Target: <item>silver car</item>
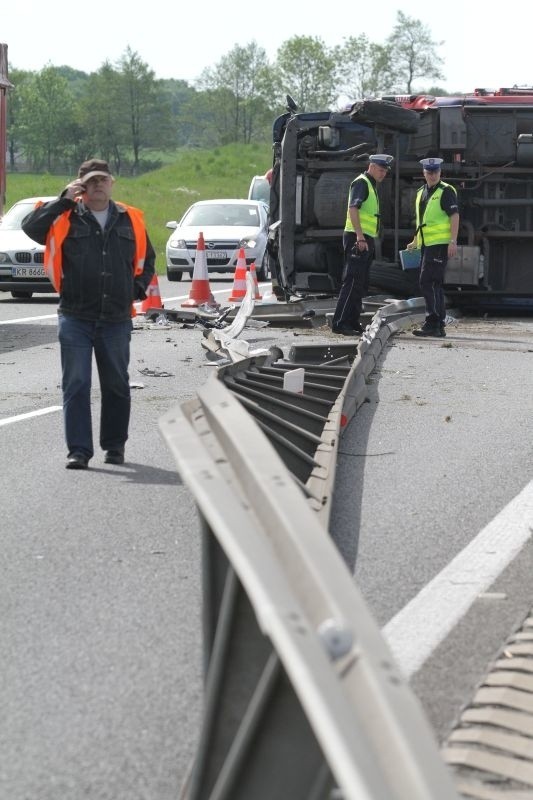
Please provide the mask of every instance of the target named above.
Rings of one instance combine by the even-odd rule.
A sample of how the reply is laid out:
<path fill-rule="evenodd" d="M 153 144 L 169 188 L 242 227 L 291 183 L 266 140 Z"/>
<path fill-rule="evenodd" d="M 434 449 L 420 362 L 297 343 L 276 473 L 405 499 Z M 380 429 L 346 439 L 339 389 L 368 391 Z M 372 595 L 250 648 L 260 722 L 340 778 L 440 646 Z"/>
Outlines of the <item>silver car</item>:
<path fill-rule="evenodd" d="M 18 201 L 5 213 L 0 222 L 0 291 L 5 292 L 10 291 L 13 298 L 20 299 L 31 298 L 33 293 L 54 293 L 55 289 L 47 278 L 43 267 L 44 259 L 44 246 L 37 243 L 28 237 L 21 229 L 21 222 L 39 201 L 46 202 L 56 197 L 33 197 Z"/>
<path fill-rule="evenodd" d="M 235 271 L 240 248 L 244 249 L 247 266 L 254 262 L 259 281 L 268 278 L 268 257 L 266 253 L 268 226 L 268 208 L 263 201 L 221 199 L 217 200 L 199 201 L 190 206 L 180 221 L 168 221 L 165 227 L 173 229 L 166 246 L 167 277 L 171 281 L 180 281 L 184 273 L 193 276 L 198 236 L 202 231 L 205 242 L 208 272 L 218 272 L 231 273 Z"/>

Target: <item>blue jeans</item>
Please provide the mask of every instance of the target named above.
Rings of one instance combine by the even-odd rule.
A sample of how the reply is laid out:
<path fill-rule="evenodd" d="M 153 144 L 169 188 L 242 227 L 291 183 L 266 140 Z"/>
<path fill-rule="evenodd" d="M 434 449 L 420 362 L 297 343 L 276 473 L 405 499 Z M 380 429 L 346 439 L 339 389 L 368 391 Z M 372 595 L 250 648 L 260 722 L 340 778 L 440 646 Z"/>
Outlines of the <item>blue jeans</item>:
<path fill-rule="evenodd" d="M 80 453 L 90 458 L 94 455 L 90 399 L 92 376 L 92 356 L 94 351 L 99 377 L 101 392 L 100 443 L 103 450 L 121 449 L 127 441 L 131 402 L 128 370 L 132 324 L 130 320 L 123 322 L 90 322 L 60 313 L 58 319 L 62 372 L 63 409 L 65 436 L 69 454 Z"/>

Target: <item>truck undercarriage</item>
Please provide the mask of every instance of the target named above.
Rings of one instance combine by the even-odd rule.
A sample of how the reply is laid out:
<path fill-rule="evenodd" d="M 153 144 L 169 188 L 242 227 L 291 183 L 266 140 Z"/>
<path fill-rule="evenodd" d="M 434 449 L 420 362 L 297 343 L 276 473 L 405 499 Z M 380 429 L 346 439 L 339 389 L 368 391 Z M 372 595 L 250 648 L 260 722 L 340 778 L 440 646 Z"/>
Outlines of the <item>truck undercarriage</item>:
<path fill-rule="evenodd" d="M 489 94 L 478 89 L 473 95 L 439 98 L 424 97 L 390 98 L 356 103 L 345 112 L 287 113 L 274 123 L 274 152 L 270 200 L 270 265 L 278 297 L 337 294 L 343 269 L 342 240 L 349 184 L 367 166 L 369 153 L 386 152 L 396 156 L 390 177 L 380 185 L 381 226 L 371 276 L 372 288 L 402 297 L 418 294 L 418 269 L 402 269 L 398 252 L 414 237 L 414 197 L 424 178 L 419 160 L 430 155 L 443 157 L 442 178 L 458 190 L 461 220 L 458 255 L 448 262 L 445 291 L 454 303 L 475 308 L 500 308 L 533 309 L 533 94 L 513 94 L 511 89 Z"/>

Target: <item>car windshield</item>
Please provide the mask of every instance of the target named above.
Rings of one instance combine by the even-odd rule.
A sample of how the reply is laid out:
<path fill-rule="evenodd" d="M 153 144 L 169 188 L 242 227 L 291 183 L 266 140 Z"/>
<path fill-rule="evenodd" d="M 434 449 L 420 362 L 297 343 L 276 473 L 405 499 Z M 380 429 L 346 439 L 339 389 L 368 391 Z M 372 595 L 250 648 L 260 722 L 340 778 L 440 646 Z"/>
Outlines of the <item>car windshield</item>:
<path fill-rule="evenodd" d="M 252 205 L 211 204 L 202 206 L 193 206 L 185 216 L 182 221 L 181 225 L 194 226 L 245 226 L 258 227 L 260 224 L 258 211 L 256 207 Z"/>
<path fill-rule="evenodd" d="M 5 230 L 13 230 L 20 229 L 22 221 L 33 209 L 36 205 L 32 202 L 20 202 L 11 207 L 7 213 L 3 217 L 1 221 L 1 228 Z"/>
<path fill-rule="evenodd" d="M 270 200 L 270 183 L 265 177 L 255 177 L 252 182 L 250 189 L 249 199 L 261 200 L 269 205 Z"/>

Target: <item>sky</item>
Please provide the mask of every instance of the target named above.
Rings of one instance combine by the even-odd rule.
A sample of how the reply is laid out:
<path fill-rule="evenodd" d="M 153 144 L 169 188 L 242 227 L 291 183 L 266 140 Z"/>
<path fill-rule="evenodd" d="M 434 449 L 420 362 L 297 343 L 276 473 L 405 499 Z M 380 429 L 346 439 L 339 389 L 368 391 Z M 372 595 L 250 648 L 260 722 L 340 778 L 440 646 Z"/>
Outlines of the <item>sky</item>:
<path fill-rule="evenodd" d="M 268 58 L 273 62 L 278 46 L 294 36 L 320 37 L 327 46 L 341 45 L 345 37 L 366 34 L 371 42 L 382 43 L 393 32 L 398 10 L 426 26 L 435 42 L 445 42 L 435 50 L 443 59 L 442 71 L 446 77 L 437 84 L 450 92 L 469 92 L 477 88 L 533 85 L 532 38 L 530 20 L 530 1 L 513 0 L 506 23 L 501 5 L 489 11 L 489 4 L 474 0 L 449 0 L 445 3 L 430 3 L 419 0 L 382 0 L 375 4 L 376 13 L 364 13 L 373 6 L 352 0 L 338 0 L 330 6 L 306 1 L 299 6 L 295 0 L 262 0 L 258 2 L 239 0 L 171 4 L 166 0 L 151 0 L 146 4 L 127 4 L 110 0 L 96 0 L 67 7 L 54 1 L 30 0 L 15 3 L 11 0 L 8 13 L 1 14 L 0 41 L 8 44 L 9 67 L 37 71 L 49 64 L 56 66 L 66 65 L 87 72 L 94 72 L 106 61 L 117 62 L 129 46 L 155 73 L 155 77 L 182 79 L 192 84 L 204 68 L 213 66 L 236 45 L 245 46 L 254 41 L 266 50 Z M 418 81 L 414 88 L 426 88 L 435 81 Z"/>

